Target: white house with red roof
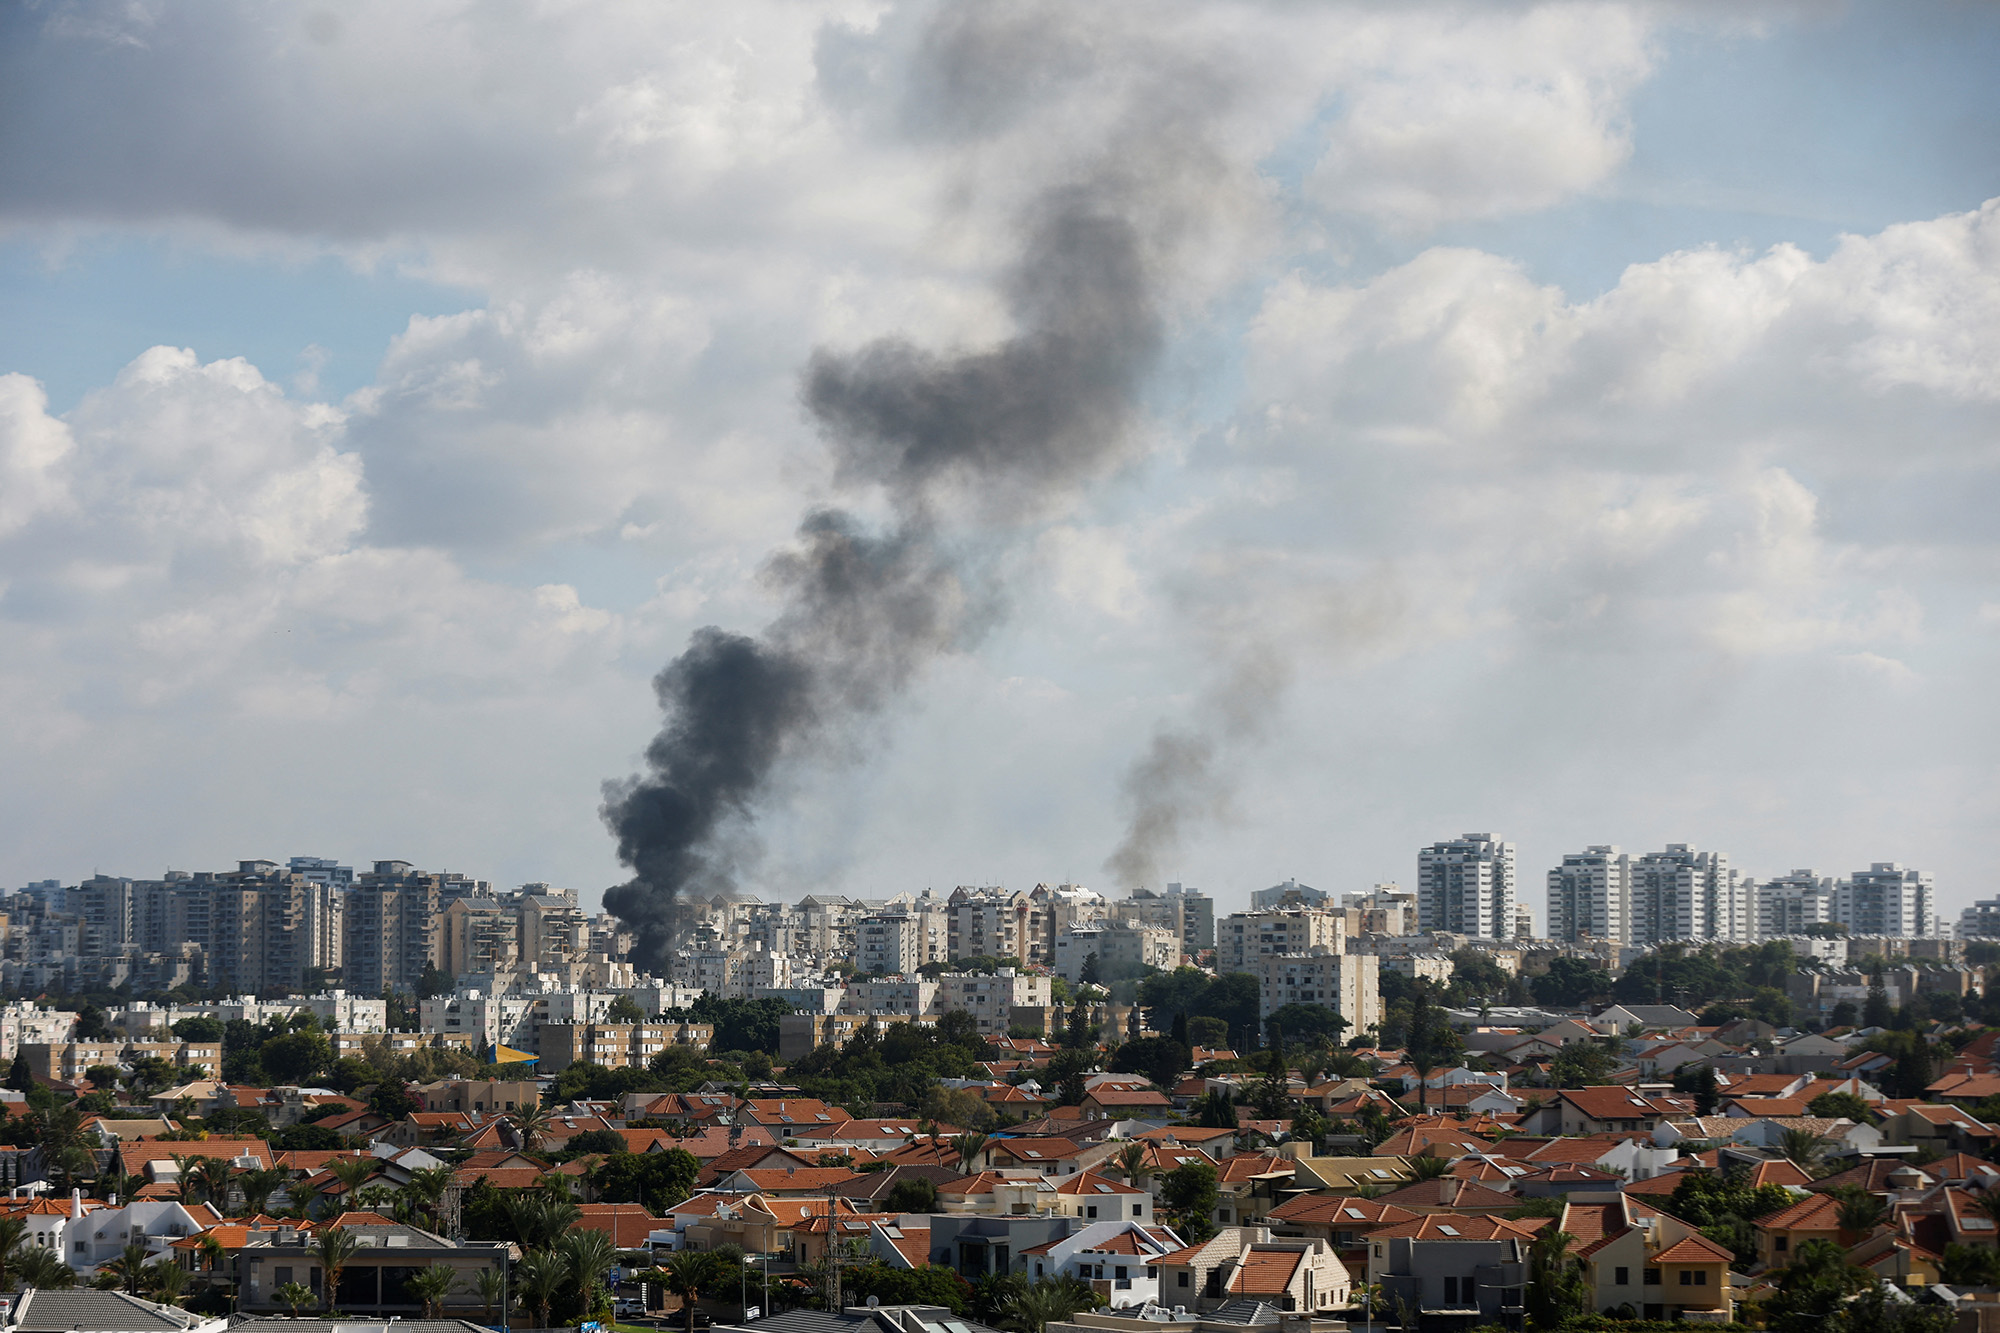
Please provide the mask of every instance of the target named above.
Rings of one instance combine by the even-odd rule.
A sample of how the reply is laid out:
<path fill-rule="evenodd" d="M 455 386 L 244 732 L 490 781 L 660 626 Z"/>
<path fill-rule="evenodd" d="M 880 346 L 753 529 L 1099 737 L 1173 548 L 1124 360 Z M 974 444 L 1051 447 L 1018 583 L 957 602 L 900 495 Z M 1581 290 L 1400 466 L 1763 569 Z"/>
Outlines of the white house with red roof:
<path fill-rule="evenodd" d="M 1352 1283 L 1345 1265 L 1327 1241 L 1315 1238 L 1274 1239 L 1269 1229 L 1260 1227 L 1228 1227 L 1208 1241 L 1159 1257 L 1154 1263 L 1159 1272 L 1161 1305 L 1184 1306 L 1197 1311 L 1213 1309 L 1227 1302 L 1252 1299 L 1286 1312 L 1317 1313 L 1349 1306 Z"/>
<path fill-rule="evenodd" d="M 1085 1171 L 1062 1179 L 1056 1184 L 1057 1210 L 1067 1215 L 1095 1221 L 1123 1220 L 1148 1223 L 1154 1217 L 1154 1198 L 1147 1191 L 1116 1178 Z"/>
<path fill-rule="evenodd" d="M 1161 1292 L 1157 1261 L 1163 1256 L 1183 1250 L 1185 1245 L 1171 1229 L 1144 1225 L 1130 1221 L 1101 1221 L 1085 1226 L 1069 1236 L 1024 1249 L 1020 1254 L 1031 1280 L 1068 1276 L 1084 1281 L 1115 1310 L 1160 1300 Z"/>

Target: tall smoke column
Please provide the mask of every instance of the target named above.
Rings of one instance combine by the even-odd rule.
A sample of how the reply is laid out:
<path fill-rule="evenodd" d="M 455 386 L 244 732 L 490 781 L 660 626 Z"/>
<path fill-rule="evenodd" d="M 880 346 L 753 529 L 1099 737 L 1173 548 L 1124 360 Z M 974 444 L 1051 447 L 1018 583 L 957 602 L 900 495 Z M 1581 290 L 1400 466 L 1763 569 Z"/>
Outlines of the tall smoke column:
<path fill-rule="evenodd" d="M 1233 751 L 1265 734 L 1290 678 L 1285 658 L 1267 649 L 1240 654 L 1223 677 L 1198 702 L 1193 723 L 1158 727 L 1147 749 L 1131 763 L 1120 785 L 1130 815 L 1124 838 L 1105 863 L 1106 870 L 1121 887 L 1135 888 L 1162 883 L 1167 858 L 1180 850 L 1192 826 L 1227 819 L 1231 813 Z"/>
<path fill-rule="evenodd" d="M 1129 448 L 1138 388 L 1158 354 L 1162 334 L 1146 240 L 1131 215 L 1146 193 L 1112 177 L 1046 191 L 1023 224 L 1025 243 L 1004 288 L 1020 333 L 990 350 L 945 356 L 891 337 L 847 355 L 817 352 L 806 371 L 803 400 L 835 452 L 842 481 L 882 486 L 894 516 L 887 532 L 871 533 L 842 511 L 817 511 L 804 520 L 797 545 L 771 559 L 765 573 L 785 594 L 785 611 L 755 638 L 704 627 L 653 682 L 667 721 L 647 750 L 644 775 L 606 784 L 603 814 L 633 879 L 606 892 L 604 905 L 635 931 L 634 962 L 658 969 L 677 937 L 682 894 L 724 891 L 734 883 L 729 831 L 753 818 L 776 770 L 847 723 L 880 709 L 937 655 L 969 646 L 993 620 L 992 560 L 1041 506 L 1113 467 Z M 968 499 L 1003 522 L 945 536 L 938 517 L 952 499 Z"/>

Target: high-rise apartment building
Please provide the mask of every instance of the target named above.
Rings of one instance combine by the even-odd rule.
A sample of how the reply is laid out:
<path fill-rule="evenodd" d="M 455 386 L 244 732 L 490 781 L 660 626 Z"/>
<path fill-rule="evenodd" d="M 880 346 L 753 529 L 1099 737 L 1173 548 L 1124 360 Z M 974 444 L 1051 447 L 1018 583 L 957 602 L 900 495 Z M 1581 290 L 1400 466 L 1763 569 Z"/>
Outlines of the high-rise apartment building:
<path fill-rule="evenodd" d="M 1790 873 L 1763 881 L 1754 886 L 1759 939 L 1802 934 L 1808 927 L 1835 921 L 1835 882 L 1830 877 L 1820 877 L 1810 869 L 1794 869 Z"/>
<path fill-rule="evenodd" d="M 1957 933 L 1961 939 L 2000 937 L 2000 897 L 1976 901 L 1961 912 Z"/>
<path fill-rule="evenodd" d="M 1435 843 L 1419 852 L 1417 891 L 1419 931 L 1444 931 L 1486 938 L 1509 938 L 1517 928 L 1516 847 L 1485 833 L 1469 833 L 1456 840 Z"/>
<path fill-rule="evenodd" d="M 1631 927 L 1632 875 L 1631 858 L 1614 845 L 1596 845 L 1580 853 L 1566 854 L 1561 864 L 1547 873 L 1548 938 L 1559 941 L 1574 941 L 1586 938 L 1627 941 Z"/>
<path fill-rule="evenodd" d="M 1834 919 L 1846 926 L 1849 936 L 1936 936 L 1939 932 L 1932 875 L 1891 862 L 1876 863 L 1835 886 Z"/>
<path fill-rule="evenodd" d="M 348 990 L 373 995 L 388 989 L 407 994 L 416 990 L 426 968 L 436 962 L 443 909 L 448 887 L 452 898 L 476 896 L 476 888 L 460 877 L 422 872 L 403 861 L 375 861 L 372 872 L 360 876 L 348 898 L 345 938 L 344 983 Z M 472 893 L 459 888 L 468 884 Z"/>
<path fill-rule="evenodd" d="M 1749 880 L 1729 866 L 1727 854 L 1701 851 L 1690 844 L 1669 844 L 1664 850 L 1634 858 L 1631 863 L 1630 943 L 1646 945 L 1673 940 L 1722 940 L 1748 943 L 1753 939 L 1754 917 Z"/>
<path fill-rule="evenodd" d="M 1318 950 L 1336 953 L 1345 951 L 1347 911 L 1343 909 L 1292 908 L 1231 914 L 1218 924 L 1216 964 L 1218 973 L 1258 973 L 1261 957 L 1277 954 L 1302 954 Z"/>
<path fill-rule="evenodd" d="M 1201 950 L 1215 947 L 1215 923 L 1212 899 L 1198 890 L 1187 889 L 1177 883 L 1170 883 L 1163 894 L 1141 888 L 1109 905 L 1109 919 L 1116 924 L 1168 930 L 1180 940 L 1183 954 L 1191 958 Z"/>

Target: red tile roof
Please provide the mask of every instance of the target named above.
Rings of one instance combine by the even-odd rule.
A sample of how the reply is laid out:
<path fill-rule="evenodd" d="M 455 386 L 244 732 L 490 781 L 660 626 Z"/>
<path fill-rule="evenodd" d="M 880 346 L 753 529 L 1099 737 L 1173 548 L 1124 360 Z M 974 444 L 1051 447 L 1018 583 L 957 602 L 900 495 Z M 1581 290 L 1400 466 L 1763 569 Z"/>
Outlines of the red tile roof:
<path fill-rule="evenodd" d="M 1275 1250 L 1254 1246 L 1244 1256 L 1229 1289 L 1233 1294 L 1249 1296 L 1281 1295 L 1286 1292 L 1304 1254 L 1297 1250 Z"/>

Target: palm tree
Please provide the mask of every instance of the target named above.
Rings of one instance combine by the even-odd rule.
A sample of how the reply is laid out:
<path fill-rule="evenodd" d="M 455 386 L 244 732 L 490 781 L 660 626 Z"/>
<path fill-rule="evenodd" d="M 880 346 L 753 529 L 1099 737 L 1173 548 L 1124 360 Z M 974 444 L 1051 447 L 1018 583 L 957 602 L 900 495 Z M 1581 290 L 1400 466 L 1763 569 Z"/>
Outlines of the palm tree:
<path fill-rule="evenodd" d="M 232 1177 L 231 1164 L 226 1158 L 208 1157 L 200 1160 L 197 1164 L 195 1170 L 202 1183 L 204 1197 L 222 1211 L 227 1212 Z"/>
<path fill-rule="evenodd" d="M 1784 1156 L 1810 1174 L 1824 1153 L 1827 1143 L 1826 1138 L 1810 1130 L 1801 1128 L 1792 1128 L 1782 1131 L 1779 1147 Z"/>
<path fill-rule="evenodd" d="M 1116 1168 L 1127 1181 L 1136 1186 L 1143 1186 L 1143 1180 L 1153 1172 L 1149 1160 L 1150 1152 L 1149 1145 L 1142 1141 L 1134 1140 L 1126 1144 L 1119 1152 L 1116 1158 Z"/>
<path fill-rule="evenodd" d="M 475 1277 L 474 1289 L 482 1302 L 484 1323 L 492 1323 L 494 1310 L 507 1296 L 505 1273 L 501 1269 L 489 1267 L 479 1270 Z"/>
<path fill-rule="evenodd" d="M 510 1114 L 509 1119 L 518 1139 L 521 1150 L 532 1153 L 537 1150 L 537 1142 L 549 1126 L 551 1117 L 547 1109 L 537 1103 Z"/>
<path fill-rule="evenodd" d="M 265 1169 L 253 1169 L 240 1172 L 235 1180 L 243 1199 L 242 1213 L 250 1215 L 263 1214 L 268 1207 L 271 1196 L 284 1187 L 291 1173 L 281 1166 Z"/>
<path fill-rule="evenodd" d="M 514 1229 L 516 1239 L 527 1249 L 548 1249 L 581 1218 L 580 1210 L 573 1200 L 546 1193 L 531 1193 L 523 1192 L 505 1196 L 504 1206 Z"/>
<path fill-rule="evenodd" d="M 537 1327 L 549 1328 L 549 1310 L 569 1277 L 566 1257 L 552 1251 L 529 1249 L 513 1267 L 514 1283 L 522 1303 L 538 1313 Z"/>
<path fill-rule="evenodd" d="M 431 1265 L 406 1279 L 405 1286 L 409 1293 L 421 1300 L 426 1318 L 441 1317 L 445 1299 L 452 1289 L 457 1279 L 457 1271 L 448 1264 L 440 1262 Z"/>
<path fill-rule="evenodd" d="M 1001 1305 L 1001 1327 L 1025 1333 L 1043 1333 L 1047 1323 L 1068 1321 L 1078 1313 L 1094 1309 L 1101 1301 L 1087 1283 L 1075 1277 L 1063 1276 L 1018 1285 Z"/>
<path fill-rule="evenodd" d="M 74 1185 L 74 1178 L 81 1171 L 87 1170 L 95 1163 L 89 1151 L 95 1144 L 96 1135 L 85 1125 L 82 1111 L 73 1103 L 38 1114 L 32 1126 L 42 1151 L 45 1164 L 60 1175 L 59 1190 L 66 1194 Z"/>
<path fill-rule="evenodd" d="M 162 1304 L 170 1306 L 176 1305 L 188 1279 L 188 1273 L 173 1258 L 164 1258 L 146 1265 L 143 1274 L 144 1286 L 151 1298 Z"/>
<path fill-rule="evenodd" d="M 63 1260 L 52 1251 L 33 1245 L 25 1245 L 12 1256 L 12 1284 L 15 1289 L 66 1289 L 75 1285 L 75 1273 Z"/>
<path fill-rule="evenodd" d="M 105 1263 L 103 1267 L 104 1271 L 115 1274 L 128 1294 L 139 1295 L 141 1278 L 148 1261 L 148 1249 L 143 1243 L 133 1243 L 125 1246 L 119 1256 Z"/>
<path fill-rule="evenodd" d="M 1887 1208 L 1878 1196 L 1856 1188 L 1851 1194 L 1842 1195 L 1837 1215 L 1844 1242 L 1847 1235 L 1853 1235 L 1856 1241 L 1869 1235 L 1886 1218 Z M 1987 1202 L 1983 1197 L 1978 1204 L 1983 1210 Z M 2000 1209 L 2000 1200 L 1994 1200 L 1995 1207 Z M 2000 1218 L 2000 1212 L 1987 1214 Z"/>
<path fill-rule="evenodd" d="M 1413 1181 L 1421 1182 L 1438 1179 L 1450 1173 L 1451 1167 L 1450 1161 L 1434 1153 L 1430 1148 L 1426 1148 L 1406 1160 L 1412 1174 Z"/>
<path fill-rule="evenodd" d="M 452 1185 L 457 1169 L 449 1163 L 413 1171 L 403 1187 L 419 1204 L 426 1217 L 435 1225 L 439 1222 L 443 1197 Z"/>
<path fill-rule="evenodd" d="M 673 1254 L 661 1270 L 665 1280 L 662 1284 L 681 1301 L 687 1333 L 694 1333 L 695 1301 L 703 1287 L 712 1281 L 715 1265 L 714 1256 L 711 1252 L 681 1251 Z"/>
<path fill-rule="evenodd" d="M 292 1317 L 297 1318 L 302 1307 L 314 1301 L 314 1294 L 309 1287 L 297 1282 L 288 1282 L 277 1287 L 273 1294 L 278 1301 L 289 1307 Z"/>
<path fill-rule="evenodd" d="M 26 1236 L 26 1223 L 24 1217 L 11 1216 L 0 1216 L 0 1290 L 8 1290 L 15 1263 L 15 1252 Z"/>
<path fill-rule="evenodd" d="M 987 1144 L 987 1137 L 984 1133 L 968 1132 L 949 1140 L 959 1156 L 962 1172 L 969 1173 L 973 1161 Z"/>
<path fill-rule="evenodd" d="M 324 1273 L 324 1298 L 326 1309 L 330 1312 L 335 1308 L 340 1282 L 345 1268 L 360 1248 L 359 1240 L 344 1227 L 334 1226 L 322 1231 L 311 1248 L 311 1253 L 317 1258 Z"/>
<path fill-rule="evenodd" d="M 204 1270 L 209 1273 L 216 1271 L 226 1259 L 227 1253 L 220 1241 L 213 1234 L 202 1234 L 197 1241 L 197 1248 Z"/>
<path fill-rule="evenodd" d="M 305 1179 L 289 1182 L 284 1189 L 291 1204 L 287 1211 L 302 1220 L 309 1220 L 313 1208 L 320 1200 L 324 1192 L 324 1186 Z"/>
<path fill-rule="evenodd" d="M 600 1306 L 601 1282 L 604 1276 L 617 1263 L 617 1251 L 609 1235 L 598 1230 L 572 1230 L 563 1235 L 556 1248 L 566 1261 L 577 1296 L 576 1315 L 580 1323 Z"/>
<path fill-rule="evenodd" d="M 120 1171 L 115 1168 L 100 1175 L 97 1180 L 98 1193 L 107 1200 L 114 1199 L 130 1202 L 147 1182 L 143 1176 Z"/>
<path fill-rule="evenodd" d="M 331 1158 L 326 1164 L 326 1169 L 335 1176 L 350 1199 L 365 1182 L 375 1175 L 381 1164 L 380 1159 L 371 1155 Z"/>
<path fill-rule="evenodd" d="M 198 1163 L 203 1159 L 198 1155 L 174 1152 L 169 1154 L 176 1167 L 176 1180 L 182 1203 L 190 1205 L 203 1201 L 196 1196 L 205 1183 L 198 1170 Z"/>

